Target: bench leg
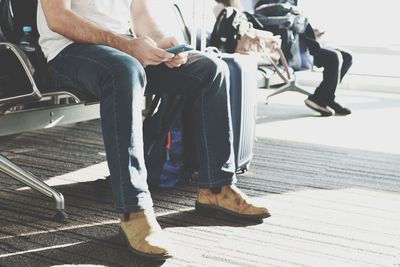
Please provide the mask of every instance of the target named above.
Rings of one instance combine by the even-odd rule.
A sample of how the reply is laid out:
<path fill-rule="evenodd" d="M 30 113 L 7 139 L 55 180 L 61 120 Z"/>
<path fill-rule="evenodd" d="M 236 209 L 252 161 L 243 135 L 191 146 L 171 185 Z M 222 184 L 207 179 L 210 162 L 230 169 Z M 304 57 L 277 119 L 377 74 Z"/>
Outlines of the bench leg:
<path fill-rule="evenodd" d="M 33 189 L 45 195 L 54 199 L 56 203 L 56 207 L 57 211 L 53 218 L 55 220 L 59 222 L 67 222 L 68 216 L 65 210 L 64 198 L 62 194 L 45 183 L 43 182 L 32 174 L 26 171 L 15 164 L 0 154 L 0 171 L 21 182 Z"/>
<path fill-rule="evenodd" d="M 277 95 L 287 91 L 293 91 L 301 93 L 307 96 L 311 95 L 312 94 L 308 92 L 304 89 L 296 85 L 295 81 L 291 81 L 289 84 L 285 85 L 284 85 L 280 88 L 274 92 L 267 96 L 267 104 L 269 99 L 269 98 L 275 95 Z"/>
<path fill-rule="evenodd" d="M 276 90 L 272 93 L 267 96 L 267 101 L 268 103 L 269 98 L 275 95 L 277 95 L 287 91 L 290 89 L 291 84 L 286 84 L 288 85 L 283 85 L 280 89 Z"/>
<path fill-rule="evenodd" d="M 312 94 L 310 93 L 304 89 L 300 87 L 295 84 L 294 84 L 291 90 L 294 91 L 301 93 L 307 96 L 309 96 Z"/>

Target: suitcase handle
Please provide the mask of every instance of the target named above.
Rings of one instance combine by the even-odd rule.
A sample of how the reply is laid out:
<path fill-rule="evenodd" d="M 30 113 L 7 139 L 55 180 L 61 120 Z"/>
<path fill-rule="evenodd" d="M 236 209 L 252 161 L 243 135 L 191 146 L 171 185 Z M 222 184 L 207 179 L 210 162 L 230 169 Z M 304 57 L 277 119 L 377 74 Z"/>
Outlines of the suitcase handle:
<path fill-rule="evenodd" d="M 222 58 L 222 53 L 217 47 L 211 46 L 209 46 L 205 48 L 205 52 L 216 55 L 218 58 Z"/>

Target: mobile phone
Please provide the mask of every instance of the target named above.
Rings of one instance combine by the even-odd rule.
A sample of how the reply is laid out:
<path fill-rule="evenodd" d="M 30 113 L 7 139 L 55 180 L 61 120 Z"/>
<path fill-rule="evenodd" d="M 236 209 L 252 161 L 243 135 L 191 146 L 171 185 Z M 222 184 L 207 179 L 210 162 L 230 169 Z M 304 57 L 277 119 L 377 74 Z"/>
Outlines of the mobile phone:
<path fill-rule="evenodd" d="M 181 44 L 174 47 L 168 48 L 165 50 L 170 53 L 177 54 L 182 52 L 189 51 L 194 49 L 193 47 L 187 44 Z"/>

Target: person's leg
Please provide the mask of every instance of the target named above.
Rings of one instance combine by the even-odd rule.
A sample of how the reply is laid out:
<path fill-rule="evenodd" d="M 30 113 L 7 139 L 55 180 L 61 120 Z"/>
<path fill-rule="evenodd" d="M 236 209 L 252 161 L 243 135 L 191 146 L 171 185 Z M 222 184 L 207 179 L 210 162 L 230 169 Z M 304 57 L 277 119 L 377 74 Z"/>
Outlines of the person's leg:
<path fill-rule="evenodd" d="M 340 81 L 338 82 L 341 82 L 343 78 L 348 71 L 352 65 L 352 55 L 349 53 L 339 49 L 336 51 L 340 52 L 342 59 L 342 63 L 340 73 Z M 351 114 L 351 110 L 345 107 L 344 107 L 337 102 L 336 103 L 335 96 L 329 104 L 327 105 L 335 111 L 335 115 L 347 115 Z"/>
<path fill-rule="evenodd" d="M 343 50 L 337 50 L 341 53 L 343 61 L 341 69 L 340 79 L 340 83 L 341 82 L 343 78 L 348 71 L 352 65 L 353 61 L 352 55 L 348 52 Z"/>
<path fill-rule="evenodd" d="M 333 114 L 327 107 L 328 103 L 330 103 L 334 97 L 335 90 L 339 81 L 339 76 L 342 59 L 341 58 L 340 53 L 335 50 L 331 49 L 321 48 L 318 53 L 314 57 L 314 65 L 318 67 L 323 67 L 323 78 L 320 84 L 316 89 L 313 95 L 309 96 L 305 101 L 305 104 L 309 107 L 321 113 L 322 116 L 329 116 Z"/>
<path fill-rule="evenodd" d="M 259 218 L 269 216 L 268 211 L 251 204 L 249 200 L 233 185 L 236 180 L 233 144 L 233 136 L 230 107 L 229 92 L 229 71 L 225 62 L 213 56 L 208 56 L 198 53 L 191 53 L 186 64 L 178 68 L 171 69 L 163 65 L 148 67 L 146 71 L 148 79 L 148 86 L 145 93 L 184 94 L 188 100 L 186 112 L 191 126 L 189 132 L 194 133 L 194 140 L 199 169 L 199 190 L 198 199 L 212 199 L 213 204 L 218 205 L 243 215 L 242 203 L 249 204 L 249 208 L 244 212 L 249 217 L 253 216 Z M 244 199 L 241 203 L 235 205 L 235 199 Z M 221 196 L 226 196 L 226 201 L 220 201 Z"/>
<path fill-rule="evenodd" d="M 49 63 L 50 75 L 57 85 L 61 87 L 68 87 L 80 91 L 91 93 L 100 99 L 101 123 L 107 158 L 111 176 L 111 183 L 115 199 L 116 211 L 120 213 L 139 211 L 153 207 L 146 181 L 146 171 L 143 156 L 141 101 L 146 81 L 144 70 L 137 60 L 117 50 L 103 46 L 74 44 L 68 47 Z"/>
<path fill-rule="evenodd" d="M 342 58 L 339 52 L 333 49 L 321 48 L 318 53 L 314 57 L 314 65 L 318 67 L 323 67 L 324 69 L 322 73 L 322 80 L 318 87 L 315 89 L 314 94 L 309 97 L 312 101 L 325 108 L 331 100 L 334 99 L 335 93 L 336 88 L 339 82 L 339 76 L 340 68 L 342 64 Z"/>
<path fill-rule="evenodd" d="M 350 67 L 352 58 L 350 54 L 336 49 L 322 48 L 314 57 L 314 64 L 318 67 L 324 67 L 322 81 L 315 91 L 305 102 L 307 106 L 319 112 L 324 116 L 329 116 L 333 113 L 327 108 L 329 107 L 333 109 L 337 115 L 346 115 L 352 113 L 348 109 L 341 107 L 335 100 L 335 92 L 338 85 L 341 80 Z"/>
<path fill-rule="evenodd" d="M 323 78 L 320 84 L 316 89 L 314 93 L 314 97 L 322 104 L 326 105 L 333 100 L 335 96 L 335 92 L 340 79 L 340 72 L 343 60 L 340 52 L 334 49 L 321 48 L 319 52 L 314 56 L 314 64 L 318 67 L 323 67 Z"/>
<path fill-rule="evenodd" d="M 341 81 L 352 65 L 352 55 L 345 51 L 338 49 L 333 49 L 321 48 L 321 50 L 314 58 L 314 64 L 318 67 L 324 67 L 323 75 L 323 79 L 321 83 L 315 91 L 314 95 L 328 103 L 335 99 L 335 93 L 337 86 Z M 337 75 L 340 74 L 340 76 Z"/>
<path fill-rule="evenodd" d="M 124 235 L 128 241 L 129 249 L 140 255 L 158 258 L 169 257 L 168 244 L 155 218 L 152 208 L 152 201 L 146 181 L 147 174 L 144 162 L 142 134 L 142 127 L 141 102 L 146 82 L 146 78 L 144 70 L 140 63 L 132 57 L 115 49 L 106 46 L 74 44 L 65 49 L 54 59 L 49 64 L 50 74 L 57 87 L 74 89 L 86 93 L 90 93 L 98 97 L 100 101 L 101 123 L 107 158 L 111 176 L 111 182 L 117 213 L 121 214 L 121 227 Z"/>
<path fill-rule="evenodd" d="M 171 94 L 178 94 L 185 95 L 188 102 L 186 105 L 185 116 L 190 116 L 192 128 L 190 132 L 194 133 L 194 140 L 199 166 L 199 185 L 202 189 L 235 183 L 235 169 L 231 117 L 229 105 L 229 101 L 228 82 L 226 78 L 229 72 L 225 63 L 217 59 L 208 58 L 198 53 L 191 53 L 186 64 L 178 68 L 169 68 L 164 65 L 154 66 L 149 66 L 146 70 L 148 81 L 146 93 Z"/>

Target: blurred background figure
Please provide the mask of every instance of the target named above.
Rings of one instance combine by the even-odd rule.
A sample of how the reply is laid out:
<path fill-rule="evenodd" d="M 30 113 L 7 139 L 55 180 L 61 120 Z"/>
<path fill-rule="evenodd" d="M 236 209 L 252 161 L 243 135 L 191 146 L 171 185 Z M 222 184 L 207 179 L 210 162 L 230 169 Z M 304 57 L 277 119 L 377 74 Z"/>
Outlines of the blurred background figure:
<path fill-rule="evenodd" d="M 335 93 L 338 86 L 352 65 L 352 55 L 348 52 L 341 49 L 321 44 L 320 40 L 325 33 L 325 31 L 312 27 L 309 22 L 304 33 L 300 34 L 300 44 L 301 62 L 302 68 L 312 68 L 313 65 L 317 67 L 323 67 L 323 77 L 321 82 L 312 95 L 309 96 L 305 101 L 306 106 L 318 112 L 323 116 L 329 116 L 333 115 L 332 109 L 335 115 L 347 115 L 351 114 L 350 109 L 343 107 L 336 101 Z M 297 0 L 295 4 L 297 5 Z"/>
<path fill-rule="evenodd" d="M 323 76 L 322 81 L 312 94 L 305 101 L 306 106 L 318 112 L 323 116 L 340 115 L 347 115 L 351 113 L 349 109 L 341 106 L 335 99 L 335 95 L 336 89 L 341 81 L 352 65 L 352 57 L 350 53 L 338 48 L 320 44 L 320 39 L 325 32 L 318 29 L 314 29 L 309 22 L 307 15 L 302 13 L 297 6 L 297 0 L 261 0 L 256 3 L 255 9 L 261 22 L 264 16 L 266 24 L 269 18 L 275 16 L 291 17 L 293 22 L 288 27 L 264 24 L 265 29 L 282 36 L 282 48 L 289 63 L 295 70 L 306 69 L 310 69 L 314 66 L 323 67 Z"/>
<path fill-rule="evenodd" d="M 243 8 L 242 4 L 240 0 L 218 0 L 214 1 L 218 4 L 214 6 L 213 11 L 216 18 L 222 10 L 223 8 L 228 7 L 232 7 L 236 8 L 240 10 L 243 10 Z"/>

